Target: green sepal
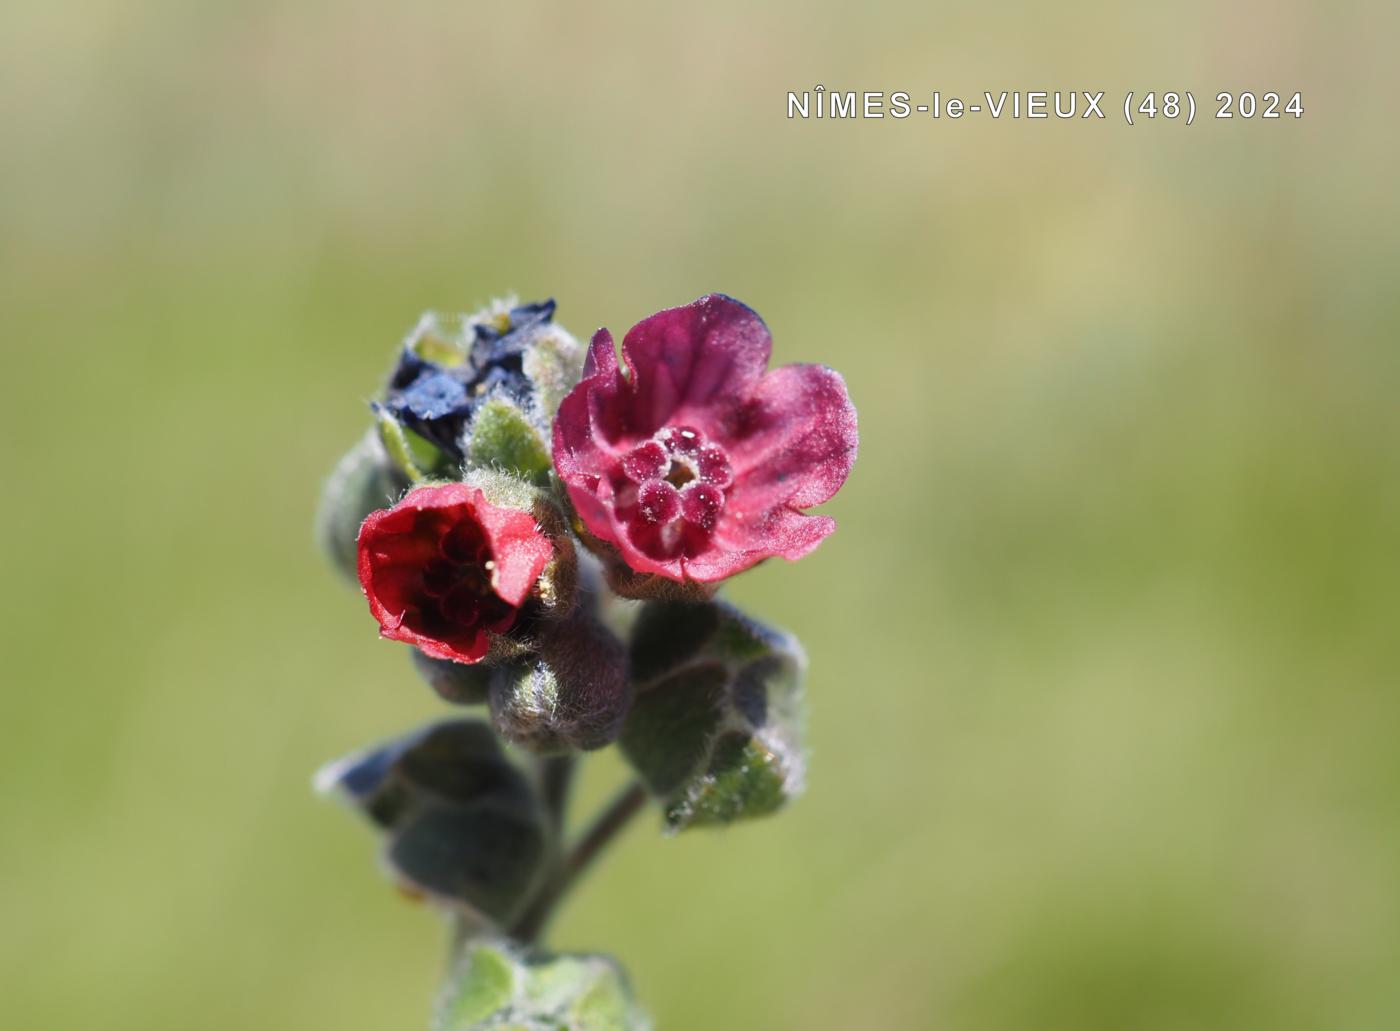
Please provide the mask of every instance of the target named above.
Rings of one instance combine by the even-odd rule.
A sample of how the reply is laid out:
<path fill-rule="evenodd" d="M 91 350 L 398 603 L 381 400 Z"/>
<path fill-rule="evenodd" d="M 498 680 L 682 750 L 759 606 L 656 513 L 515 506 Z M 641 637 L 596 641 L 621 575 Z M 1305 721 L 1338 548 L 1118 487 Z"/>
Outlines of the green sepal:
<path fill-rule="evenodd" d="M 338 571 L 352 581 L 358 581 L 357 562 L 357 539 L 361 524 L 372 511 L 392 506 L 409 486 L 409 482 L 390 460 L 375 432 L 371 430 L 339 461 L 324 485 L 315 519 L 315 536 L 321 547 Z"/>
<path fill-rule="evenodd" d="M 634 625 L 630 642 L 631 664 L 637 692 L 620 739 L 621 750 L 652 793 L 661 801 L 667 830 L 675 832 L 692 827 L 721 824 L 774 812 L 802 792 L 806 764 L 801 745 L 803 652 L 794 637 L 760 624 L 725 603 L 652 602 L 645 606 Z"/>
<path fill-rule="evenodd" d="M 633 999 L 625 973 L 611 957 L 594 954 L 549 954 L 527 951 L 512 943 L 497 939 L 469 941 L 459 956 L 438 998 L 431 1031 L 561 1031 L 649 1031 L 650 1022 Z"/>
<path fill-rule="evenodd" d="M 547 483 L 552 464 L 550 453 L 540 432 L 520 407 L 506 396 L 489 397 L 479 405 L 468 429 L 464 448 L 470 466 L 494 468 L 513 473 L 541 485 Z"/>
<path fill-rule="evenodd" d="M 443 474 L 451 467 L 451 459 L 431 442 L 404 426 L 385 409 L 375 407 L 376 426 L 383 448 L 398 470 L 413 484 L 420 484 Z"/>
<path fill-rule="evenodd" d="M 468 359 L 469 346 L 465 338 L 465 316 L 445 316 L 441 313 L 429 311 L 424 313 L 404 342 L 405 346 L 419 358 L 443 368 L 450 368 L 464 365 Z M 445 324 L 448 319 L 455 323 L 452 328 Z"/>
<path fill-rule="evenodd" d="M 534 408 L 541 416 L 541 421 L 548 428 L 563 399 L 579 381 L 587 350 L 569 333 L 555 322 L 541 327 L 522 354 L 522 369 L 534 387 Z"/>

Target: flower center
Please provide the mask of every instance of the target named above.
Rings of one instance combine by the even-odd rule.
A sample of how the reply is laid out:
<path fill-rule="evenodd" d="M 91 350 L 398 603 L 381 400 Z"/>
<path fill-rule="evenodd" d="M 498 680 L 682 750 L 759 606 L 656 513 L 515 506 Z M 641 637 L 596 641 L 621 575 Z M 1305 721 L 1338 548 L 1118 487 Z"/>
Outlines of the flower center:
<path fill-rule="evenodd" d="M 629 483 L 622 483 L 618 492 L 619 512 L 632 526 L 637 535 L 653 546 L 650 550 L 670 554 L 682 549 L 688 540 L 700 544 L 712 533 L 725 506 L 726 492 L 733 482 L 732 466 L 724 449 L 706 439 L 700 431 L 690 426 L 668 426 L 633 448 L 621 459 L 621 471 Z"/>
<path fill-rule="evenodd" d="M 461 521 L 448 525 L 430 516 L 423 527 L 429 540 L 436 538 L 435 553 L 421 566 L 417 620 L 424 625 L 419 629 L 442 632 L 452 627 L 465 628 L 494 623 L 510 613 L 510 607 L 496 595 L 490 583 L 495 564 L 483 533 L 471 522 Z"/>

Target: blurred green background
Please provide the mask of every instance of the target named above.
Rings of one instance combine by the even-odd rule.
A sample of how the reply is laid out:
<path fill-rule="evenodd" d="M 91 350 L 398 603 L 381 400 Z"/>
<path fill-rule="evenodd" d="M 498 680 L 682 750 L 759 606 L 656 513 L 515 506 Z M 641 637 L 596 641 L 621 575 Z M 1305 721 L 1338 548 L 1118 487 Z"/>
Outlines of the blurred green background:
<path fill-rule="evenodd" d="M 558 297 L 562 322 L 580 336 L 721 289 L 757 307 L 774 329 L 778 361 L 818 360 L 841 368 L 861 409 L 862 458 L 830 511 L 842 527 L 812 558 L 746 574 L 730 596 L 802 635 L 812 656 L 809 796 L 780 819 L 670 840 L 639 824 L 563 915 L 555 943 L 617 953 L 662 1029 L 1368 1029 L 1400 1026 L 1400 460 L 1396 8 L 1377 4 L 846 6 L 274 3 L 17 2 L 0 13 L 0 454 L 5 472 L 0 605 L 0 1027 L 21 1029 L 423 1028 L 444 944 L 432 914 L 397 897 L 374 868 L 368 831 L 309 790 L 318 763 L 442 711 L 310 543 L 318 482 L 358 433 L 396 343 L 424 308 L 467 309 L 501 292 Z M 788 122 L 785 94 L 827 88 L 928 91 L 1067 89 L 1304 91 L 1303 120 L 1162 122 Z M 593 761 L 584 793 L 597 798 L 623 773 L 610 754 Z"/>

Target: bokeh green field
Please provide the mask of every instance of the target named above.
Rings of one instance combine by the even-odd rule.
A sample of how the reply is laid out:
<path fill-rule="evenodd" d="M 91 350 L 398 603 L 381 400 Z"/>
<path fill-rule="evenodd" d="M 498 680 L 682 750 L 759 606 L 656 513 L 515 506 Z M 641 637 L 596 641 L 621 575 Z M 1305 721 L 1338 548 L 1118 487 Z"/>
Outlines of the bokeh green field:
<path fill-rule="evenodd" d="M 562 916 L 555 943 L 617 953 L 665 1031 L 868 1029 L 1374 1029 L 1400 1027 L 1400 213 L 1393 5 L 859 6 L 388 5 L 361 3 L 18 2 L 0 12 L 0 447 L 5 483 L 0 556 L 0 1028 L 299 1031 L 424 1027 L 443 947 L 433 915 L 395 896 L 373 867 L 370 835 L 308 786 L 318 763 L 442 711 L 310 543 L 318 481 L 359 433 L 394 346 L 424 308 L 465 309 L 507 290 L 559 299 L 561 321 L 580 335 L 721 289 L 757 307 L 775 331 L 777 360 L 822 361 L 842 369 L 861 412 L 862 458 L 831 512 L 841 528 L 812 558 L 746 574 L 729 593 L 804 637 L 812 660 L 809 795 L 780 819 L 669 840 L 639 825 Z M 1301 122 L 788 122 L 786 90 L 1083 89 L 1304 90 Z M 610 753 L 593 760 L 584 794 L 598 798 L 623 771 Z"/>

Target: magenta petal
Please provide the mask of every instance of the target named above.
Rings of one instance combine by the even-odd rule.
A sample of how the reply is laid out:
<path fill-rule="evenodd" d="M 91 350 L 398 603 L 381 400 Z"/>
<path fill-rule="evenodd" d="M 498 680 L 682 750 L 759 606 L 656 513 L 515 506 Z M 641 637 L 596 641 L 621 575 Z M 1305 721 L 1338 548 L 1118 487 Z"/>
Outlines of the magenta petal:
<path fill-rule="evenodd" d="M 593 336 L 582 380 L 563 400 L 555 418 L 553 433 L 553 458 L 561 478 L 568 484 L 578 486 L 584 479 L 606 473 L 611 463 L 612 444 L 620 437 L 628 403 L 623 394 L 627 386 L 620 373 L 611 334 L 605 328 Z"/>
<path fill-rule="evenodd" d="M 712 582 L 735 575 L 767 558 L 775 556 L 794 561 L 809 553 L 836 528 L 835 520 L 825 516 L 808 516 L 789 509 L 777 509 L 760 526 L 744 525 L 722 518 L 714 542 L 717 546 L 685 562 L 685 574 L 690 579 L 701 582 Z"/>
<path fill-rule="evenodd" d="M 679 556 L 654 556 L 643 549 L 641 540 L 633 540 L 634 536 L 640 537 L 655 532 L 654 528 L 633 527 L 630 533 L 621 532 L 615 546 L 627 566 L 637 572 L 657 575 L 681 583 L 685 578 L 684 567 L 685 559 Z"/>
<path fill-rule="evenodd" d="M 856 417 L 840 375 L 820 366 L 790 366 L 764 373 L 772 343 L 763 321 L 747 307 L 723 295 L 709 295 L 688 306 L 666 310 L 635 325 L 622 342 L 625 376 L 606 330 L 595 335 L 581 381 L 563 402 L 554 422 L 554 463 L 584 526 L 634 571 L 680 581 L 716 582 L 772 556 L 795 559 L 809 552 L 836 527 L 832 519 L 804 515 L 800 510 L 829 499 L 846 480 L 857 453 Z"/>
<path fill-rule="evenodd" d="M 577 483 L 565 480 L 570 499 L 578 515 L 592 535 L 608 543 L 618 543 L 621 533 L 613 513 L 613 488 L 605 478 L 589 486 L 587 482 Z"/>
<path fill-rule="evenodd" d="M 792 508 L 803 508 L 827 501 L 844 483 L 856 458 L 858 441 L 856 413 L 839 373 L 819 365 L 788 365 L 765 374 L 750 399 L 732 412 L 728 449 L 735 468 L 732 503 L 753 513 L 784 504 Z"/>
<path fill-rule="evenodd" d="M 685 306 L 662 311 L 635 325 L 624 337 L 623 353 L 632 376 L 634 431 L 647 436 L 677 416 L 705 417 L 713 415 L 713 408 L 748 393 L 765 370 L 771 350 L 771 335 L 760 317 L 745 305 L 725 295 L 711 294 Z"/>

